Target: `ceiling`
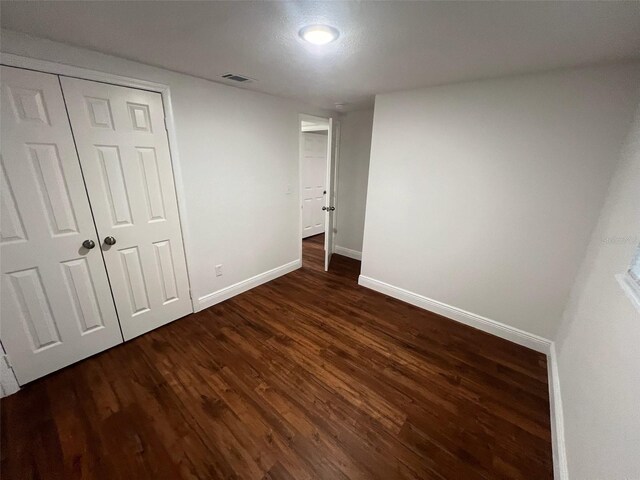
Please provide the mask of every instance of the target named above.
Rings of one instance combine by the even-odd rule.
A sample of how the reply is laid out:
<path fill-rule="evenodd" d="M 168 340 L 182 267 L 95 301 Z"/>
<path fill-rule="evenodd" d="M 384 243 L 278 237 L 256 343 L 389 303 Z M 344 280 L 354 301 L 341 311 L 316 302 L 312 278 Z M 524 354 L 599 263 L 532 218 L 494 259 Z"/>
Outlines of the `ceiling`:
<path fill-rule="evenodd" d="M 229 72 L 241 74 L 257 80 L 241 87 L 305 101 L 321 107 L 334 109 L 336 103 L 346 103 L 345 111 L 371 105 L 375 94 L 398 90 L 571 66 L 592 64 L 640 57 L 640 2 L 462 2 L 336 1 L 274 2 L 262 1 L 160 2 L 14 2 L 2 2 L 1 21 L 2 27 L 225 83 L 219 76 Z M 311 23 L 325 23 L 337 27 L 341 33 L 339 40 L 323 47 L 314 47 L 301 41 L 297 33 L 301 27 Z"/>

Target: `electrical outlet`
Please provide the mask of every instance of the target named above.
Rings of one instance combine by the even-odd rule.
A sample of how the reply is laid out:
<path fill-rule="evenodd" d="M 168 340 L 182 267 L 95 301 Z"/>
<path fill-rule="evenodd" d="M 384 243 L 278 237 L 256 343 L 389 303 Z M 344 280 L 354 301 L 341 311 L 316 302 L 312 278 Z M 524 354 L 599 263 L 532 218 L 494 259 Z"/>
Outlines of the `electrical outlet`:
<path fill-rule="evenodd" d="M 218 277 L 223 275 L 223 273 L 222 269 L 223 265 L 221 264 L 217 265 L 215 267 L 216 276 Z"/>

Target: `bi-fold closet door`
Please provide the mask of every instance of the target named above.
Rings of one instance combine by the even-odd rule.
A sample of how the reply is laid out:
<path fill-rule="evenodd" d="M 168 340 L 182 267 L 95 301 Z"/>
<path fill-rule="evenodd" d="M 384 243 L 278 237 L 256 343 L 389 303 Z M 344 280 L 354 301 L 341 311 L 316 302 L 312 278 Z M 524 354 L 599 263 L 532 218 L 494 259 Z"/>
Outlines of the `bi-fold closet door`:
<path fill-rule="evenodd" d="M 192 312 L 176 196 L 161 95 L 157 93 L 65 77 L 61 77 L 62 88 L 81 165 L 119 318 L 125 341 Z"/>
<path fill-rule="evenodd" d="M 156 93 L 2 66 L 1 79 L 2 104 L 0 253 L 2 314 L 0 336 L 20 384 L 25 383 L 122 342 L 185 315 L 192 311 L 161 97 Z"/>

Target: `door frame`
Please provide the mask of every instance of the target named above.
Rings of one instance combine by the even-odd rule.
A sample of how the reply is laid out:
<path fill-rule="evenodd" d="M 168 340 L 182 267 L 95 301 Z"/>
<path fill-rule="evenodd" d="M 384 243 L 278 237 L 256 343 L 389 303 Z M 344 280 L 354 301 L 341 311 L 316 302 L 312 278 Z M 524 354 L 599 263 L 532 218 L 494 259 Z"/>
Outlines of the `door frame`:
<path fill-rule="evenodd" d="M 299 220 L 298 225 L 299 253 L 300 265 L 302 266 L 303 261 L 302 248 L 303 235 L 302 234 L 302 223 L 303 225 L 302 213 L 303 207 L 302 202 L 303 180 L 303 161 L 302 163 L 303 146 L 301 124 L 302 121 L 312 121 L 310 122 L 324 121 L 328 122 L 331 116 L 325 117 L 315 115 L 300 113 L 297 120 L 298 142 L 298 204 Z M 333 146 L 327 145 L 327 169 L 330 169 L 330 157 L 331 153 L 330 148 Z"/>
<path fill-rule="evenodd" d="M 193 299 L 190 273 L 190 265 L 195 264 L 188 248 L 190 235 L 183 220 L 188 218 L 185 199 L 186 199 L 181 166 L 171 98 L 170 86 L 164 84 L 117 75 L 60 63 L 47 61 L 18 55 L 0 52 L 0 64 L 2 65 L 69 77 L 149 91 L 161 94 L 165 118 L 165 128 L 167 132 L 167 136 L 178 207 L 178 213 L 186 265 L 189 288 L 191 298 L 192 314 L 195 310 Z"/>

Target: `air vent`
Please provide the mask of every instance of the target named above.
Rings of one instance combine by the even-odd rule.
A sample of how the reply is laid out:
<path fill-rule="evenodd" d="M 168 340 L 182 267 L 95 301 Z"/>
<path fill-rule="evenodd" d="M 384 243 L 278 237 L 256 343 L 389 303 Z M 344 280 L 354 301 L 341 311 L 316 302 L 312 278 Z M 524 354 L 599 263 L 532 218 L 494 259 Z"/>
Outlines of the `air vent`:
<path fill-rule="evenodd" d="M 241 75 L 230 73 L 228 73 L 223 75 L 222 74 L 222 78 L 236 82 L 241 83 L 246 83 L 251 82 L 254 80 L 252 79 Z"/>

